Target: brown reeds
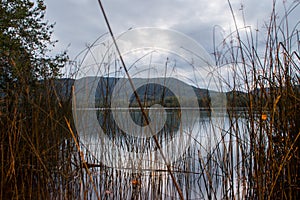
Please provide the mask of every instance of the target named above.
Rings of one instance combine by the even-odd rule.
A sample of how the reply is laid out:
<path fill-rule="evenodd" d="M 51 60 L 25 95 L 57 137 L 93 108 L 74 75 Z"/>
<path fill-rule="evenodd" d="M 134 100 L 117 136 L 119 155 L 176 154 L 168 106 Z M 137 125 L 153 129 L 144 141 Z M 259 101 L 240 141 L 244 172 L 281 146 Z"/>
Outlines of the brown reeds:
<path fill-rule="evenodd" d="M 286 12 L 282 20 L 277 18 L 275 5 L 266 28 L 267 32 L 264 47 L 257 44 L 257 38 L 250 28 L 238 29 L 222 40 L 221 45 L 215 44 L 215 57 L 218 67 L 228 67 L 228 71 L 234 78 L 232 83 L 225 82 L 226 78 L 219 77 L 232 90 L 228 95 L 228 127 L 213 127 L 214 120 L 208 117 L 199 122 L 200 131 L 209 131 L 211 138 L 205 145 L 198 137 L 185 154 L 169 168 L 182 192 L 182 196 L 186 199 L 295 199 L 299 196 L 299 175 L 300 97 L 299 38 L 298 21 L 292 29 L 289 23 L 289 14 L 297 8 L 299 3 L 295 2 Z M 113 169 L 102 165 L 79 141 L 73 123 L 71 104 L 71 89 L 72 81 L 67 80 L 44 80 L 32 86 L 22 85 L 9 85 L 8 94 L 0 96 L 0 199 L 153 199 L 180 198 L 172 180 L 168 175 L 169 170 Z M 134 141 L 126 141 L 125 146 L 134 145 Z M 241 112 L 236 107 L 246 106 Z"/>
<path fill-rule="evenodd" d="M 247 110 L 246 114 L 247 122 L 245 129 L 246 135 L 241 138 L 249 138 L 249 143 L 243 144 L 238 134 L 239 125 L 233 121 L 231 126 L 236 128 L 229 131 L 236 136 L 236 153 L 235 157 L 240 161 L 235 167 L 237 168 L 236 175 L 242 186 L 248 185 L 243 190 L 243 197 L 262 199 L 298 199 L 300 190 L 299 185 L 299 147 L 300 123 L 299 119 L 300 103 L 299 99 L 300 85 L 299 72 L 300 74 L 299 62 L 299 21 L 294 24 L 289 24 L 289 15 L 298 8 L 299 2 L 294 2 L 289 8 L 284 10 L 284 14 L 282 18 L 277 17 L 276 2 L 274 1 L 269 23 L 264 24 L 267 31 L 264 46 L 257 44 L 258 40 L 250 27 L 246 27 L 243 29 L 236 28 L 235 32 L 222 42 L 222 47 L 216 49 L 216 59 L 219 65 L 225 64 L 231 66 L 229 71 L 233 75 L 234 79 L 233 84 L 229 86 L 236 95 L 240 90 L 246 93 Z M 235 15 L 230 5 L 235 24 Z M 234 167 L 229 172 L 234 172 Z M 241 191 L 242 187 L 236 190 Z"/>
<path fill-rule="evenodd" d="M 71 117 L 71 110 L 70 99 L 62 99 L 68 95 L 60 96 L 55 91 L 54 84 L 54 80 L 46 80 L 33 86 L 24 86 L 11 88 L 11 93 L 4 96 L 1 100 L 1 140 L 1 162 L 0 166 L 1 170 L 1 188 L 0 199 L 39 199 L 50 198 L 51 194 L 55 194 L 58 187 L 68 187 L 70 193 L 73 186 L 69 184 L 73 169 L 72 162 L 73 142 L 70 142 L 68 128 L 64 122 L 63 116 Z"/>

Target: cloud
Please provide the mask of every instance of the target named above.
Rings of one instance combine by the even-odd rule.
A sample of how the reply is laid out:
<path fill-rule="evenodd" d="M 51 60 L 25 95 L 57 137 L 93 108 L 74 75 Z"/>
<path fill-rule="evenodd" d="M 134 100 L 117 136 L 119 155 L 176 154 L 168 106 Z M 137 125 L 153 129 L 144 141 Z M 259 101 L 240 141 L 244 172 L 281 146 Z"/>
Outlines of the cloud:
<path fill-rule="evenodd" d="M 174 29 L 187 35 L 203 45 L 206 50 L 211 53 L 213 50 L 213 30 L 215 25 L 218 25 L 217 33 L 220 37 L 228 34 L 234 29 L 233 20 L 227 1 L 221 0 L 153 0 L 149 1 L 133 0 L 104 0 L 102 1 L 112 28 L 116 35 L 131 28 L 144 27 L 158 27 Z M 47 13 L 46 17 L 51 22 L 56 22 L 54 37 L 59 40 L 56 51 L 61 51 L 67 48 L 69 44 L 72 45 L 68 48 L 71 59 L 72 59 L 89 44 L 101 35 L 108 31 L 98 4 L 97 0 L 45 0 L 47 7 Z M 263 23 L 269 20 L 272 6 L 272 0 L 263 1 L 259 0 L 232 0 L 231 4 L 236 17 L 239 28 L 244 26 L 243 17 L 243 11 L 246 24 L 263 31 Z M 295 11 L 291 18 L 291 22 L 298 21 L 300 12 Z M 277 4 L 279 15 L 283 16 L 283 10 L 282 1 Z M 291 0 L 286 3 L 287 8 L 294 0 Z"/>

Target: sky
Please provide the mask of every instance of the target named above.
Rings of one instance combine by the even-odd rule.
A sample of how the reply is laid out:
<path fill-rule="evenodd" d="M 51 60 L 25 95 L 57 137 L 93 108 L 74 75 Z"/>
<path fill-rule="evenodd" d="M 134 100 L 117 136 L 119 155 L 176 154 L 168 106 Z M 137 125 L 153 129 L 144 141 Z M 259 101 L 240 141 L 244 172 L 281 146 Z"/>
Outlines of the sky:
<path fill-rule="evenodd" d="M 117 35 L 131 28 L 146 27 L 154 27 L 169 28 L 183 33 L 197 41 L 208 51 L 212 51 L 213 45 L 213 30 L 216 26 L 217 33 L 227 35 L 233 28 L 233 21 L 227 0 L 153 0 L 149 1 L 143 0 L 102 0 L 103 5 L 114 33 Z M 101 35 L 107 32 L 107 28 L 97 0 L 44 0 L 47 7 L 46 18 L 51 23 L 56 22 L 53 37 L 59 41 L 54 51 L 62 51 L 67 49 L 71 59 L 72 59 L 89 44 Z M 246 24 L 259 29 L 263 29 L 263 23 L 267 21 L 271 12 L 272 0 L 230 0 L 237 19 L 238 26 L 243 27 L 242 16 L 242 9 L 245 15 Z M 282 1 L 278 1 L 278 7 L 282 5 Z M 285 3 L 288 5 L 292 0 Z M 298 14 L 298 19 L 300 18 L 300 14 Z"/>
<path fill-rule="evenodd" d="M 154 27 L 174 30 L 184 34 L 191 39 L 202 45 L 207 52 L 212 55 L 213 51 L 213 39 L 215 34 L 217 43 L 221 43 L 223 38 L 230 34 L 234 29 L 234 23 L 228 1 L 224 0 L 102 0 L 102 2 L 112 29 L 116 36 L 133 28 L 150 27 Z M 94 42 L 100 36 L 108 32 L 108 30 L 97 0 L 44 0 L 47 7 L 46 14 L 46 18 L 51 23 L 56 23 L 54 30 L 53 39 L 59 40 L 53 52 L 56 53 L 67 50 L 71 60 L 76 60 L 76 56 Z M 273 0 L 230 0 L 231 5 L 239 28 L 248 26 L 255 30 L 261 35 L 261 42 L 263 45 L 263 38 L 266 31 L 265 24 L 269 21 L 272 9 Z M 277 0 L 276 6 L 278 15 L 278 18 L 282 18 L 284 6 L 287 8 L 293 3 L 300 3 L 300 0 Z M 289 21 L 292 26 L 299 22 L 300 16 L 300 6 L 289 16 Z M 107 34 L 103 37 L 109 38 Z"/>

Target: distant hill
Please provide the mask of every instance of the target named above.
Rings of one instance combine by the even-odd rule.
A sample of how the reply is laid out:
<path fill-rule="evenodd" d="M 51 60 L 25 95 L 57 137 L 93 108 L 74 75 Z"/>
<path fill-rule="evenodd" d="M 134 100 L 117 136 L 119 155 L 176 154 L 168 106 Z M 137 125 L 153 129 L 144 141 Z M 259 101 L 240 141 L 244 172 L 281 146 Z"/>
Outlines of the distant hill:
<path fill-rule="evenodd" d="M 148 85 L 137 88 L 137 92 L 142 101 L 145 105 L 148 101 L 148 106 L 150 104 L 159 103 L 165 106 L 170 107 L 178 107 L 179 104 L 171 90 L 160 85 L 156 84 L 146 84 Z M 66 78 L 61 79 L 56 79 L 46 82 L 51 91 L 55 93 L 55 97 L 61 101 L 71 101 L 72 97 L 72 87 L 75 81 L 74 79 Z M 95 95 L 96 104 L 102 107 L 109 106 L 110 96 L 116 83 L 121 79 L 118 78 L 108 77 L 103 77 L 99 80 L 97 91 Z M 197 97 L 198 101 L 199 107 L 206 108 L 210 107 L 211 101 L 211 95 L 217 95 L 218 92 L 192 86 L 188 85 L 180 80 L 180 84 L 185 85 L 185 87 L 192 87 Z M 236 91 L 234 92 L 227 92 L 226 94 L 227 102 L 228 106 L 237 107 L 247 107 L 247 93 Z M 132 107 L 138 106 L 134 95 L 131 96 L 130 102 Z M 3 92 L 0 96 L 4 97 Z M 39 83 L 44 83 L 44 80 Z"/>
<path fill-rule="evenodd" d="M 150 83 L 139 87 L 141 88 L 136 88 L 136 90 L 142 103 L 146 106 L 150 106 L 154 104 L 160 104 L 167 107 L 180 107 L 178 100 L 177 101 L 175 95 L 170 89 L 158 84 Z M 116 83 L 121 80 L 117 78 L 113 78 L 101 78 L 98 84 L 98 87 L 95 95 L 97 104 L 101 107 L 108 107 L 113 89 Z M 203 89 L 192 87 L 197 97 L 199 106 L 202 107 L 209 107 L 209 92 L 207 89 Z M 130 98 L 130 105 L 133 107 L 138 107 L 138 103 L 133 93 Z M 191 87 L 180 80 L 176 80 L 178 84 L 180 84 L 179 88 Z M 184 96 L 180 97 L 188 101 L 188 97 Z M 134 79 L 137 81 L 144 81 L 141 79 Z M 184 94 L 184 91 L 181 92 Z"/>
<path fill-rule="evenodd" d="M 176 102 L 174 95 L 171 91 L 158 85 L 152 84 L 148 84 L 149 85 L 136 89 L 139 95 L 144 104 L 148 101 L 148 105 L 155 103 L 160 103 L 165 106 L 174 107 L 178 107 L 178 102 Z M 51 80 L 46 83 L 47 86 L 54 94 L 52 97 L 64 102 L 72 101 L 72 87 L 75 81 L 74 79 L 66 78 L 58 79 Z M 110 99 L 110 95 L 115 85 L 120 79 L 111 77 L 102 77 L 99 82 L 97 92 L 95 95 L 96 102 L 98 106 L 105 107 L 109 106 Z M 226 93 L 227 107 L 247 107 L 249 103 L 248 93 L 239 91 L 231 91 Z M 208 108 L 211 104 L 211 99 L 212 95 L 222 94 L 215 91 L 211 91 L 207 89 L 199 88 L 192 86 L 189 87 L 192 87 L 197 97 L 198 101 L 199 107 L 204 108 Z M 250 92 L 254 97 L 259 98 L 262 94 L 261 89 L 257 89 Z M 136 100 L 132 94 L 131 102 L 131 106 L 138 106 Z M 272 91 L 270 88 L 264 88 L 264 92 L 263 95 L 269 95 Z M 294 86 L 294 91 L 298 91 L 300 94 L 300 85 Z M 0 99 L 5 98 L 5 93 L 0 90 Z M 189 86 L 183 82 L 180 81 L 182 85 Z M 40 81 L 39 84 L 44 84 L 44 81 Z M 276 92 L 276 88 L 272 90 Z M 162 98 L 165 101 L 161 102 Z"/>

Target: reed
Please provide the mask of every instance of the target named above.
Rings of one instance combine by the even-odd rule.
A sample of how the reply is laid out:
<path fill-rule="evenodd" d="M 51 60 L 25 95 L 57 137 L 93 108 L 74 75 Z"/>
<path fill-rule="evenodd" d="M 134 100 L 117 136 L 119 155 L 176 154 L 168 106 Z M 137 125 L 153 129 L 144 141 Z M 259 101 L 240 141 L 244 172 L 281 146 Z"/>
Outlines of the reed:
<path fill-rule="evenodd" d="M 234 32 L 222 41 L 222 45 L 216 45 L 215 52 L 215 56 L 218 66 L 226 65 L 234 79 L 233 84 L 227 83 L 235 95 L 240 91 L 245 91 L 247 94 L 246 100 L 247 104 L 247 122 L 243 127 L 245 136 L 240 136 L 238 125 L 234 119 L 232 122 L 232 128 L 230 132 L 235 136 L 237 142 L 231 147 L 236 148 L 236 159 L 242 161 L 230 169 L 231 173 L 236 170 L 236 174 L 239 181 L 244 188 L 237 189 L 238 191 L 242 190 L 246 197 L 260 199 L 296 199 L 299 194 L 299 147 L 299 137 L 300 133 L 299 120 L 299 94 L 300 90 L 299 67 L 299 21 L 294 24 L 289 24 L 289 15 L 298 8 L 299 2 L 294 2 L 289 8 L 285 8 L 283 18 L 277 18 L 276 1 L 273 1 L 273 8 L 269 22 L 265 24 L 266 34 L 263 47 L 257 42 L 259 40 L 257 32 L 249 27 L 241 29 L 236 28 Z M 230 6 L 234 21 L 235 23 L 235 15 L 233 10 Z M 248 138 L 248 141 L 241 141 L 241 138 Z M 227 163 L 233 163 L 228 160 Z"/>
<path fill-rule="evenodd" d="M 300 195 L 299 183 L 300 89 L 299 22 L 289 25 L 289 15 L 298 8 L 299 2 L 295 1 L 290 8 L 286 9 L 283 18 L 278 19 L 276 13 L 276 5 L 274 0 L 270 21 L 265 25 L 266 33 L 263 48 L 258 42 L 256 31 L 248 27 L 237 29 L 218 43 L 215 37 L 214 52 L 215 60 L 218 68 L 228 71 L 233 81 L 220 75 L 219 80 L 231 90 L 227 93 L 228 105 L 226 118 L 221 117 L 217 120 L 225 120 L 226 127 L 215 127 L 216 121 L 210 115 L 197 122 L 199 135 L 204 132 L 210 136 L 210 140 L 195 138 L 190 148 L 180 158 L 169 167 L 185 199 L 297 199 Z M 47 79 L 32 85 L 12 85 L 5 96 L 0 95 L 0 199 L 175 199 L 180 197 L 167 169 L 127 169 L 121 170 L 108 167 L 101 164 L 89 149 L 83 145 L 78 137 L 73 121 L 71 99 L 73 81 L 69 80 Z M 124 137 L 118 138 L 117 129 L 107 130 L 115 140 L 126 148 L 138 147 L 144 149 L 155 148 L 155 142 L 147 140 L 144 144 L 140 140 Z M 156 139 L 160 142 L 171 136 L 162 134 Z M 236 110 L 242 105 L 246 105 L 243 111 Z M 230 7 L 235 22 L 235 11 Z M 109 116 L 106 111 L 103 116 Z"/>

